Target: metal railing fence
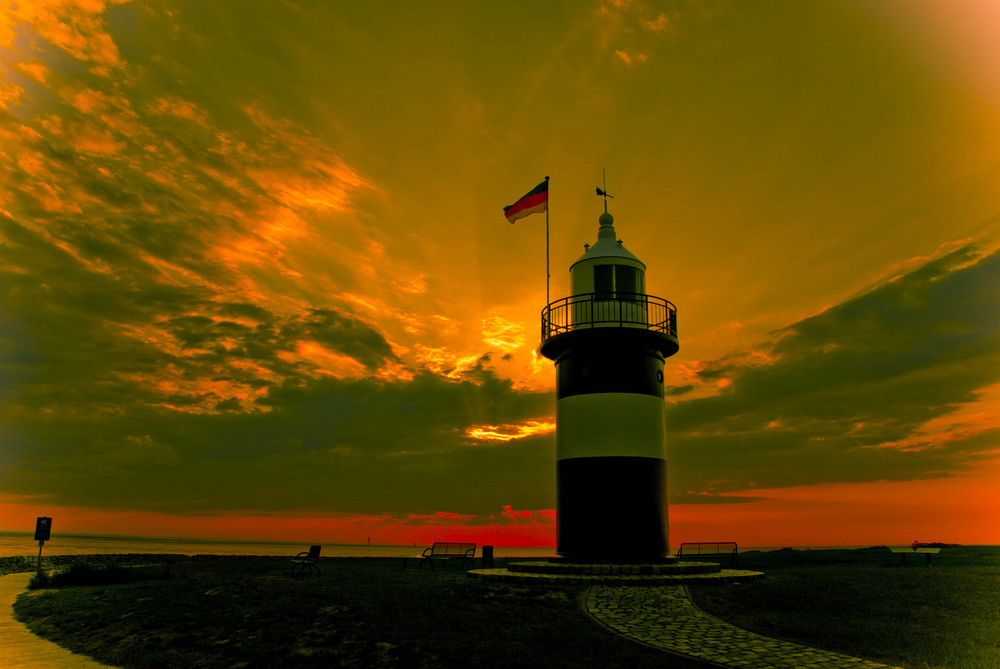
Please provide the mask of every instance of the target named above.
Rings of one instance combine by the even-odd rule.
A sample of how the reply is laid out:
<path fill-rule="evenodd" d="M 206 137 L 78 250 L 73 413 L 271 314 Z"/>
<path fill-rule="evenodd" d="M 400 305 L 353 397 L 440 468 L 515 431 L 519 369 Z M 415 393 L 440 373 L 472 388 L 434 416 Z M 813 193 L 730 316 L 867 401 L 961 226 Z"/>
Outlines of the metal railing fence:
<path fill-rule="evenodd" d="M 677 338 L 677 320 L 676 307 L 666 299 L 639 293 L 594 293 L 574 295 L 552 302 L 542 310 L 542 342 L 557 335 L 579 329 L 601 327 L 617 327 L 642 328 Z"/>

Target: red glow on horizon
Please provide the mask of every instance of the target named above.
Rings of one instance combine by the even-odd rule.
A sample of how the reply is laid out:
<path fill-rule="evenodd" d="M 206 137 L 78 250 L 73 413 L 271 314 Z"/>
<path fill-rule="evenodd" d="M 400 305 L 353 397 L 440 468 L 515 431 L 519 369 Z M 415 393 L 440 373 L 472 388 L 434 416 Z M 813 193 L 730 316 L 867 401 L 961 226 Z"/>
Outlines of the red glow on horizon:
<path fill-rule="evenodd" d="M 732 494 L 764 498 L 756 502 L 672 505 L 670 509 L 670 540 L 673 548 L 686 541 L 735 541 L 742 547 L 908 545 L 914 540 L 1000 546 L 1000 510 L 995 503 L 995 482 L 1000 476 L 1000 458 L 962 476 L 927 480 L 830 484 L 766 490 L 756 489 Z M 505 504 L 496 514 L 484 517 L 447 511 L 397 516 L 386 514 L 332 514 L 312 512 L 261 513 L 257 512 L 190 515 L 174 515 L 134 511 L 107 511 L 46 504 L 43 498 L 9 497 L 0 502 L 0 531 L 30 532 L 38 515 L 54 517 L 54 542 L 60 533 L 204 539 L 226 541 L 275 541 L 301 543 L 401 545 L 429 545 L 435 541 L 465 541 L 485 545 L 553 549 L 556 543 L 556 513 L 555 509 L 521 510 Z"/>
<path fill-rule="evenodd" d="M 1000 460 L 995 460 L 963 476 L 926 480 L 828 484 L 765 490 L 757 489 L 742 491 L 732 494 L 765 498 L 760 501 L 742 503 L 677 505 L 670 508 L 670 539 L 674 547 L 685 541 L 737 541 L 741 547 L 909 545 L 913 540 L 980 545 L 1000 545 L 1000 510 L 997 506 L 995 482 L 1000 474 Z M 970 514 L 968 509 L 978 509 L 978 513 Z"/>
<path fill-rule="evenodd" d="M 41 500 L 0 502 L 0 531 L 25 532 L 33 530 L 36 517 L 44 515 L 55 518 L 53 541 L 58 541 L 58 534 L 191 538 L 224 541 L 248 541 L 304 543 L 399 545 L 429 545 L 436 541 L 466 541 L 484 545 L 532 548 L 555 547 L 555 517 L 552 511 L 525 512 L 530 516 L 510 517 L 504 512 L 479 523 L 475 516 L 448 512 L 398 517 L 388 515 L 299 513 L 265 514 L 172 515 L 149 512 L 92 510 L 76 507 L 47 505 Z"/>

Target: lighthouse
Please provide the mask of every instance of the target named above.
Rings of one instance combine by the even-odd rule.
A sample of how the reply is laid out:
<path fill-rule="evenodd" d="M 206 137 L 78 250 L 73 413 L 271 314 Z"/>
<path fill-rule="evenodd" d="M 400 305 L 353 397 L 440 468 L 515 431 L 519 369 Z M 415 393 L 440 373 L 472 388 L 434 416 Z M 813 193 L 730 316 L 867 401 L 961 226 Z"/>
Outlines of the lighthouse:
<path fill-rule="evenodd" d="M 617 239 L 613 216 L 607 211 L 607 198 L 596 240 L 570 267 L 571 295 L 548 304 L 542 312 L 541 353 L 555 363 L 557 379 L 557 551 L 565 561 L 642 563 L 660 561 L 669 553 L 666 493 L 666 439 L 663 372 L 666 359 L 678 351 L 676 308 L 667 300 L 646 294 L 645 265 Z"/>

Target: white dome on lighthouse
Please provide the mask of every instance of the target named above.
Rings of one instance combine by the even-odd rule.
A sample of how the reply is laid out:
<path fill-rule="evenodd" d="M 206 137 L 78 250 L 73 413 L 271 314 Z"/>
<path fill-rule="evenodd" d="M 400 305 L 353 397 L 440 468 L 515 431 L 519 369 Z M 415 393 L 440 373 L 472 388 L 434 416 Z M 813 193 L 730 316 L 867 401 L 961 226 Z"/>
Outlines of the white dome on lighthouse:
<path fill-rule="evenodd" d="M 570 266 L 572 294 L 603 293 L 617 292 L 624 293 L 645 293 L 645 274 L 646 266 L 617 239 L 613 216 L 605 211 L 599 218 L 600 225 L 597 242 L 593 245 L 585 245 L 585 253 Z"/>

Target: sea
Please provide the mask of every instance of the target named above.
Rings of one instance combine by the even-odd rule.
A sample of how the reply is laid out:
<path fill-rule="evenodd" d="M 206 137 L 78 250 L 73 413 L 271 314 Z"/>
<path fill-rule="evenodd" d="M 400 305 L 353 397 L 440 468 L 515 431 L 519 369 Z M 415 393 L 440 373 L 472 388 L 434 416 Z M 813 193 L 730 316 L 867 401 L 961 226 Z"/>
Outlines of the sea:
<path fill-rule="evenodd" d="M 286 542 L 262 542 L 182 538 L 55 534 L 41 547 L 43 556 L 140 553 L 146 554 L 213 555 L 290 556 L 309 549 L 307 544 Z M 426 545 L 391 545 L 323 544 L 323 557 L 394 557 L 419 555 Z M 35 556 L 39 555 L 39 546 L 32 533 L 18 532 L 0 532 L 0 557 Z M 494 546 L 494 557 L 499 558 L 541 558 L 556 557 L 555 547 L 520 547 Z M 799 550 L 850 549 L 864 548 L 863 546 L 816 546 L 812 547 L 795 547 Z M 740 552 L 780 550 L 781 547 L 741 547 Z"/>
<path fill-rule="evenodd" d="M 53 534 L 52 538 L 41 546 L 42 556 L 140 553 L 145 554 L 216 555 L 291 556 L 310 548 L 302 543 L 235 541 L 181 538 Z M 383 545 L 323 544 L 323 557 L 390 557 L 419 555 L 426 546 L 420 545 Z M 0 532 L 0 557 L 37 556 L 40 548 L 32 533 L 12 532 Z M 494 546 L 494 556 L 498 558 L 515 557 L 548 558 L 556 555 L 554 547 L 516 547 Z"/>

